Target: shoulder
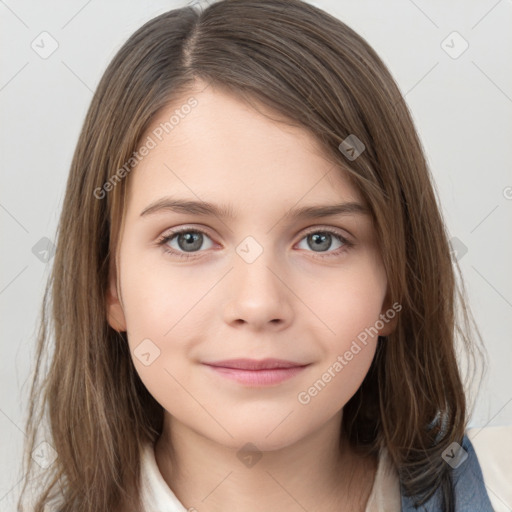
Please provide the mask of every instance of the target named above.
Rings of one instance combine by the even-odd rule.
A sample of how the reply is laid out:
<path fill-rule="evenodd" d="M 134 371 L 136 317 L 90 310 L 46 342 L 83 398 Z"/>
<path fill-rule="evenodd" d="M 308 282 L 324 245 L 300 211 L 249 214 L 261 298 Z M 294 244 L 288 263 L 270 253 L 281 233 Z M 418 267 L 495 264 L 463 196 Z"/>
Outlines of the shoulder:
<path fill-rule="evenodd" d="M 453 443 L 444 451 L 442 456 L 446 463 L 452 467 L 452 478 L 454 487 L 455 503 L 455 512 L 496 512 L 502 510 L 510 511 L 510 508 L 498 508 L 495 504 L 503 498 L 497 498 L 490 486 L 498 488 L 504 492 L 508 484 L 501 484 L 493 478 L 493 474 L 487 470 L 494 464 L 495 450 L 487 450 L 483 442 L 485 438 L 478 439 L 474 432 L 468 430 L 464 436 L 461 444 Z M 419 510 L 414 507 L 414 499 L 402 495 L 402 512 L 410 512 L 420 510 L 426 512 L 436 512 L 441 510 L 441 493 L 439 489 Z M 486 451 L 486 462 L 482 466 L 478 456 L 482 451 Z M 510 481 L 510 459 L 504 466 L 509 465 L 508 471 L 509 475 L 507 481 Z M 473 445 L 472 438 L 478 443 L 478 449 Z M 486 463 L 492 460 L 492 464 Z"/>

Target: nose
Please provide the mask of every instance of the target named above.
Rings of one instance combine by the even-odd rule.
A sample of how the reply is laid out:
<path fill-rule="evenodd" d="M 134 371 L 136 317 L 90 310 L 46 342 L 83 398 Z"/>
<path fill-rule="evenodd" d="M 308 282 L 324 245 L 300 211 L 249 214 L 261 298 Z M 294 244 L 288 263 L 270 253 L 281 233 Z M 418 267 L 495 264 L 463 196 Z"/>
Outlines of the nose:
<path fill-rule="evenodd" d="M 254 262 L 248 262 L 237 254 L 234 255 L 234 267 L 230 274 L 230 280 L 226 283 L 228 299 L 224 306 L 224 318 L 225 322 L 235 327 L 241 327 L 245 325 L 255 331 L 271 328 L 275 330 L 285 329 L 293 320 L 292 300 L 293 296 L 291 284 L 285 272 L 277 264 L 270 250 L 263 252 Z"/>

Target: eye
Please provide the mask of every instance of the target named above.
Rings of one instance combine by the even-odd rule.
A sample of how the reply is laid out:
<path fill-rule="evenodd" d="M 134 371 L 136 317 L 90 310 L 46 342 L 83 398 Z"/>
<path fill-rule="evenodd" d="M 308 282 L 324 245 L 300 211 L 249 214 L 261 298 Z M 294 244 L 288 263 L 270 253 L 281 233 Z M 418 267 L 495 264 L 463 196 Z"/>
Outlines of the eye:
<path fill-rule="evenodd" d="M 328 252 L 326 254 L 320 254 L 319 257 L 323 258 L 337 256 L 351 248 L 354 244 L 337 231 L 329 228 L 321 229 L 316 228 L 313 230 L 309 231 L 301 241 L 305 240 L 307 246 L 313 248 L 313 252 L 318 253 Z M 336 240 L 341 243 L 335 251 L 328 251 L 332 244 Z"/>
<path fill-rule="evenodd" d="M 205 237 L 212 241 L 205 231 L 195 228 L 182 228 L 184 229 L 175 230 L 170 233 L 168 233 L 158 240 L 157 244 L 163 246 L 165 252 L 175 255 L 182 258 L 192 258 L 186 253 L 202 252 L 198 250 L 203 246 Z M 169 247 L 168 242 L 174 242 L 174 247 Z"/>

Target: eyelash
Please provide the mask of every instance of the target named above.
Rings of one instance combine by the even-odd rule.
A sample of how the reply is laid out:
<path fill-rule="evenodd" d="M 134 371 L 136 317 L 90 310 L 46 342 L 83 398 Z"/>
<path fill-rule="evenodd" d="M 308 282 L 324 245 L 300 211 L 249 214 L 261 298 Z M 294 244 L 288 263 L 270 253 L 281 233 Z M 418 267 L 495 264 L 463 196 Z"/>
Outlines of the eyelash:
<path fill-rule="evenodd" d="M 200 233 L 210 238 L 212 238 L 204 231 L 197 228 L 181 228 L 165 234 L 157 241 L 157 245 L 162 247 L 165 253 L 175 256 L 181 259 L 190 260 L 199 257 L 191 255 L 193 254 L 197 255 L 199 251 L 192 253 L 189 255 L 183 252 L 177 251 L 166 246 L 167 242 L 171 241 L 175 236 L 184 233 Z M 323 234 L 327 233 L 332 235 L 345 245 L 336 250 L 336 251 L 323 254 L 319 253 L 314 257 L 322 259 L 340 256 L 343 253 L 352 248 L 355 244 L 343 236 L 337 231 L 330 228 L 324 228 L 320 229 L 313 229 L 304 234 L 301 240 L 311 234 L 319 233 Z"/>

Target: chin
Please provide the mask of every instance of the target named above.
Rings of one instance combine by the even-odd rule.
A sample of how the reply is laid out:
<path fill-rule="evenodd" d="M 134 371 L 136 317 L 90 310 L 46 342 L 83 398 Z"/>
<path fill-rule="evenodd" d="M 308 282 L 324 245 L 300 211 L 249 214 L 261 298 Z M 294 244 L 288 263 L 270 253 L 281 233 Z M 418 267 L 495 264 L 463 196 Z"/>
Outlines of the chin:
<path fill-rule="evenodd" d="M 279 422 L 273 421 L 259 427 L 235 429 L 226 425 L 227 429 L 233 437 L 225 436 L 214 440 L 225 446 L 233 449 L 237 451 L 250 452 L 254 450 L 262 452 L 277 451 L 293 444 L 301 438 L 296 429 L 292 433 L 286 429 L 277 426 Z"/>

